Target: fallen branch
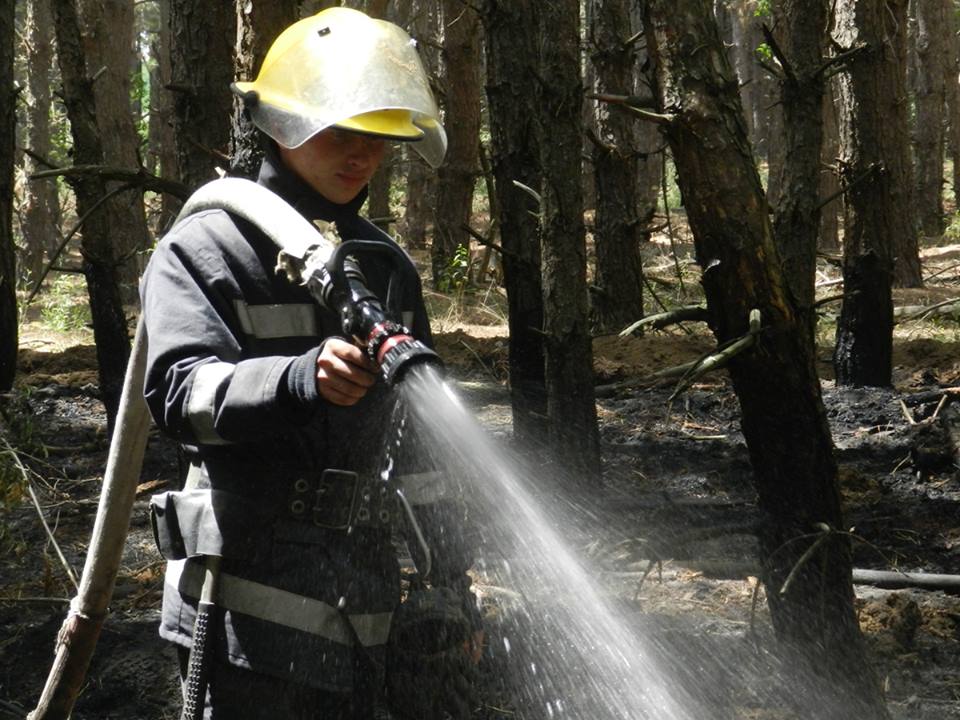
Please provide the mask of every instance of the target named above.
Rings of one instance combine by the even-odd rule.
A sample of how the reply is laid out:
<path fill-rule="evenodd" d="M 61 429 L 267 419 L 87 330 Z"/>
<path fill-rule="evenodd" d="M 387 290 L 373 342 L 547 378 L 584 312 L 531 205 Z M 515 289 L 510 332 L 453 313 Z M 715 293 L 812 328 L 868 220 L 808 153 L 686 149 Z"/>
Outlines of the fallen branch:
<path fill-rule="evenodd" d="M 921 588 L 919 589 L 938 590 L 952 594 L 960 594 L 960 575 L 918 572 L 885 571 L 854 568 L 853 573 L 853 584 L 863 584 L 888 589 Z"/>
<path fill-rule="evenodd" d="M 628 326 L 619 333 L 619 337 L 626 337 L 644 328 L 661 329 L 670 325 L 677 324 L 687 321 L 693 321 L 704 322 L 708 321 L 710 316 L 707 308 L 700 305 L 692 305 L 677 308 L 664 312 L 646 316 Z"/>
<path fill-rule="evenodd" d="M 893 311 L 895 321 L 900 322 L 905 322 L 917 319 L 921 320 L 926 319 L 932 315 L 944 316 L 949 315 L 960 315 L 960 298 L 951 298 L 930 306 L 907 306 L 895 307 Z"/>
<path fill-rule="evenodd" d="M 954 398 L 955 397 L 960 397 L 960 387 L 947 387 L 911 394 L 902 398 L 903 402 L 909 406 L 917 405 L 936 400 L 942 397 Z"/>
<path fill-rule="evenodd" d="M 852 568 L 852 581 L 854 585 L 862 585 L 891 590 L 904 589 L 919 589 L 944 592 L 953 595 L 960 595 L 960 575 L 920 572 L 912 572 Z M 747 561 L 707 559 L 703 560 L 692 559 L 678 563 L 683 567 L 688 568 L 709 576 L 734 579 L 756 577 L 761 573 L 758 563 Z M 613 577 L 628 579 L 633 578 L 645 578 L 649 573 L 647 569 L 632 571 L 608 571 L 603 574 Z M 653 563 L 658 562 L 659 558 L 649 558 L 648 562 Z"/>
<path fill-rule="evenodd" d="M 70 603 L 70 598 L 26 596 L 23 597 L 0 597 L 0 604 L 7 603 L 40 604 L 54 604 L 65 605 Z"/>
<path fill-rule="evenodd" d="M 724 368 L 732 359 L 752 346 L 760 329 L 759 311 L 753 309 L 750 320 L 750 329 L 746 335 L 728 341 L 715 350 L 711 351 L 688 363 L 660 370 L 645 376 L 603 385 L 595 386 L 595 396 L 599 398 L 611 397 L 624 390 L 677 377 L 682 378 L 668 400 L 672 401 L 679 394 L 688 388 L 701 377 L 710 372 Z"/>
<path fill-rule="evenodd" d="M 632 378 L 614 383 L 595 386 L 595 395 L 599 398 L 606 398 L 614 396 L 621 391 L 649 384 L 655 384 L 683 376 L 689 372 L 698 364 L 699 360 L 695 360 L 681 365 L 663 369 L 638 378 Z"/>

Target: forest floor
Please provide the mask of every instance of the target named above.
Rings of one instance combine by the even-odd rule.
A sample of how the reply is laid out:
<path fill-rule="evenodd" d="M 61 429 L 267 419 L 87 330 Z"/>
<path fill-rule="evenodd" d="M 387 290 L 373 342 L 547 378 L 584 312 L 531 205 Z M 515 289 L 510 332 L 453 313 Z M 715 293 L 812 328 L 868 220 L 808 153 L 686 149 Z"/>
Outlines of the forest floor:
<path fill-rule="evenodd" d="M 817 718 L 816 709 L 790 710 L 794 690 L 776 661 L 763 591 L 757 588 L 754 527 L 758 518 L 747 453 L 739 430 L 737 401 L 723 372 L 706 377 L 672 401 L 673 386 L 644 382 L 612 391 L 609 386 L 696 358 L 713 345 L 704 329 L 692 325 L 637 337 L 598 336 L 594 345 L 605 481 L 593 499 L 604 526 L 576 549 L 597 586 L 621 610 L 624 621 L 653 633 L 666 645 L 696 647 L 702 656 L 685 676 L 711 711 L 703 720 Z M 856 567 L 909 572 L 960 574 L 960 480 L 953 390 L 960 386 L 960 332 L 956 316 L 901 322 L 896 332 L 893 389 L 837 389 L 831 378 L 828 318 L 819 357 L 825 404 L 836 444 L 847 524 L 853 530 Z M 2 435 L 30 470 L 31 486 L 68 566 L 80 573 L 96 509 L 108 442 L 97 392 L 94 349 L 89 331 L 56 332 L 36 319 L 23 325 L 17 390 L 3 400 Z M 173 719 L 179 715 L 174 655 L 156 636 L 163 564 L 154 548 L 145 507 L 150 494 L 175 487 L 178 469 L 174 447 L 153 430 L 112 607 L 73 717 L 77 720 L 114 718 Z M 50 667 L 55 637 L 75 591 L 29 496 L 15 480 L 18 469 L 7 452 L 0 480 L 0 680 L 0 717 L 22 718 L 35 704 Z M 856 585 L 857 605 L 869 652 L 895 720 L 960 720 L 960 596 L 937 590 Z M 507 343 L 501 291 L 490 287 L 453 302 L 438 295 L 432 298 L 439 351 L 466 402 L 489 433 L 506 443 L 510 421 L 505 376 Z M 515 703 L 495 653 L 489 651 L 480 665 L 486 683 L 477 717 L 534 719 L 545 714 Z M 926 274 L 944 271 L 925 291 L 897 292 L 897 305 L 930 305 L 960 294 L 952 267 L 960 257 L 960 247 L 926 250 Z M 475 586 L 490 614 L 508 591 L 502 582 L 477 573 Z M 670 277 L 666 254 L 647 258 L 647 268 Z M 487 631 L 491 649 L 501 642 L 495 622 Z"/>

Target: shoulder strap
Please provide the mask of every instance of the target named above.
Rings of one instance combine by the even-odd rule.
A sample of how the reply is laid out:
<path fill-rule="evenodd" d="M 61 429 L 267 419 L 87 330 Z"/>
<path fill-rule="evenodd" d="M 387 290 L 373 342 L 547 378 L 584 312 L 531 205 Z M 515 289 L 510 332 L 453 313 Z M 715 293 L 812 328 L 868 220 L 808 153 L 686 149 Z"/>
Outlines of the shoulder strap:
<path fill-rule="evenodd" d="M 282 198 L 267 188 L 252 181 L 240 178 L 222 178 L 205 184 L 192 194 L 180 211 L 175 224 L 190 216 L 206 210 L 223 210 L 253 224 L 287 255 L 303 260 L 310 254 L 319 252 L 319 258 L 325 263 L 336 246 L 314 226 Z"/>

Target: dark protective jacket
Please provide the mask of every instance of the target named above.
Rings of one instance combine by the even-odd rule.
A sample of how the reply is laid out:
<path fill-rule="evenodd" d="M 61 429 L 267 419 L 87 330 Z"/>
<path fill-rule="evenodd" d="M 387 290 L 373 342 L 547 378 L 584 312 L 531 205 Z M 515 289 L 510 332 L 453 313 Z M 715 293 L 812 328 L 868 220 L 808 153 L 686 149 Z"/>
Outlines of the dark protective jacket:
<path fill-rule="evenodd" d="M 149 348 L 144 392 L 151 414 L 161 429 L 180 441 L 192 466 L 189 492 L 166 496 L 159 513 L 176 514 L 191 555 L 215 544 L 223 555 L 220 605 L 226 608 L 219 649 L 232 664 L 322 689 L 343 691 L 353 687 L 357 653 L 376 657 L 388 637 L 390 617 L 399 599 L 399 567 L 389 527 L 340 530 L 314 525 L 309 508 L 321 503 L 316 489 L 323 470 L 334 468 L 357 472 L 364 478 L 377 478 L 385 467 L 392 408 L 391 394 L 379 381 L 359 404 L 346 408 L 326 403 L 315 390 L 316 361 L 324 340 L 341 332 L 336 316 L 316 304 L 308 292 L 276 270 L 278 248 L 254 226 L 223 211 L 205 211 L 179 222 L 157 246 L 145 272 L 141 293 Z M 306 185 L 269 152 L 257 181 L 282 197 L 309 220 L 333 221 L 343 239 L 390 239 L 357 213 L 363 197 L 346 206 L 332 204 Z M 160 635 L 189 647 L 201 581 L 200 557 L 168 562 Z M 403 320 L 418 340 L 432 344 L 419 283 L 407 288 L 401 303 Z M 357 257 L 371 291 L 385 298 L 389 271 L 375 255 Z M 444 513 L 428 512 L 427 537 L 452 536 L 440 519 Z M 461 576 L 469 563 L 449 552 L 445 566 Z M 219 528 L 219 538 L 203 537 L 209 527 Z"/>

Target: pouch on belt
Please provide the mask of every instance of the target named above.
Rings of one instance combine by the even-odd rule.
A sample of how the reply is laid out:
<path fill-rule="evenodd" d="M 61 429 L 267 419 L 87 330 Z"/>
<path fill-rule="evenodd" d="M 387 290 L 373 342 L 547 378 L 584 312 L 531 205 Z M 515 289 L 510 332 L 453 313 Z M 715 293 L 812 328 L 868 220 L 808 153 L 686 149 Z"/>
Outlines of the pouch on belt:
<path fill-rule="evenodd" d="M 270 548 L 265 536 L 267 525 L 274 517 L 251 500 L 231 492 L 208 489 L 189 490 L 164 492 L 150 497 L 151 522 L 157 547 L 166 560 L 179 560 L 199 556 L 213 556 L 227 558 L 239 558 L 254 561 Z"/>

